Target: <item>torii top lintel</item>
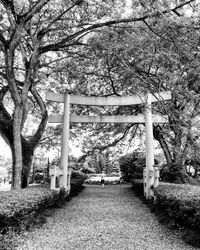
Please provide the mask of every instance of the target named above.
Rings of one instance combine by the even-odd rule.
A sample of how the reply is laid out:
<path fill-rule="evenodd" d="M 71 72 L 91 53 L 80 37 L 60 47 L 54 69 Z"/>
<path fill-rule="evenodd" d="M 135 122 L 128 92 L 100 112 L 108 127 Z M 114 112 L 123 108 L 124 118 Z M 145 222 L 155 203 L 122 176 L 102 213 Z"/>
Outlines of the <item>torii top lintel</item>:
<path fill-rule="evenodd" d="M 145 103 L 146 99 L 145 95 L 138 96 L 140 95 L 128 96 L 121 96 L 123 97 L 115 96 L 102 97 L 90 96 L 84 96 L 70 95 L 70 103 L 73 104 L 87 105 L 96 106 L 125 106 L 139 104 Z M 171 99 L 171 92 L 169 91 L 165 91 L 163 92 L 151 94 L 151 102 L 156 102 L 160 101 L 169 100 Z M 65 99 L 65 94 L 61 94 L 50 92 L 49 91 L 46 95 L 46 100 L 58 102 L 63 103 Z"/>

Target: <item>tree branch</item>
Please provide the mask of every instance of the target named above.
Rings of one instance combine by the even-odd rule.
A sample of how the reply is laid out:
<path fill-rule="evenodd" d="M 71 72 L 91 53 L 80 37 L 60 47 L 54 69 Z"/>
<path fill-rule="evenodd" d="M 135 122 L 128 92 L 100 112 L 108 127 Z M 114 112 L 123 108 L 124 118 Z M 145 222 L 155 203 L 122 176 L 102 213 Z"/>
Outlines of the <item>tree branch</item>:
<path fill-rule="evenodd" d="M 136 125 L 134 124 L 132 124 L 128 126 L 121 137 L 106 145 L 107 146 L 95 147 L 94 150 L 97 149 L 101 150 L 99 151 L 104 151 L 106 149 L 110 147 L 113 147 L 127 136 L 128 133 L 131 128 L 132 127 Z"/>
<path fill-rule="evenodd" d="M 158 13 L 157 12 L 149 15 L 145 15 L 140 17 L 130 18 L 125 18 L 117 20 L 113 20 L 100 23 L 97 23 L 78 31 L 73 34 L 70 35 L 60 41 L 56 43 L 49 44 L 40 48 L 41 53 L 44 53 L 48 51 L 54 51 L 58 50 L 58 48 L 67 46 L 68 48 L 69 44 L 67 44 L 67 43 L 89 31 L 99 28 L 107 26 L 109 26 L 123 23 L 138 22 L 143 21 L 150 18 L 155 17 L 157 17 Z M 174 11 L 196 0 L 191 0 L 177 6 L 174 8 L 167 10 L 165 10 L 158 14 L 166 14 Z"/>
<path fill-rule="evenodd" d="M 111 83 L 112 91 L 113 89 L 113 94 L 117 96 L 120 96 L 120 94 L 118 94 L 115 88 L 114 82 L 111 75 L 111 69 L 109 65 L 108 58 L 108 56 L 106 61 L 107 65 L 108 77 Z"/>
<path fill-rule="evenodd" d="M 47 34 L 51 26 L 57 21 L 64 15 L 73 8 L 77 5 L 77 2 L 71 6 L 64 11 L 54 19 L 51 21 L 47 27 L 42 29 L 38 32 L 38 36 L 44 36 L 42 35 Z"/>
<path fill-rule="evenodd" d="M 167 39 L 163 36 L 159 35 L 156 31 L 154 31 L 146 21 L 147 20 L 143 20 L 144 24 L 149 28 L 149 30 L 157 36 L 167 41 L 169 40 Z"/>
<path fill-rule="evenodd" d="M 23 22 L 26 23 L 33 17 L 35 13 L 39 12 L 49 1 L 50 3 L 50 0 L 41 0 L 37 2 L 30 10 L 30 11 L 23 15 Z"/>
<path fill-rule="evenodd" d="M 1 88 L 0 93 L 0 133 L 3 138 L 6 142 L 7 144 L 11 146 L 12 142 L 12 118 L 11 116 L 6 109 L 4 105 L 3 100 L 5 96 L 9 89 L 9 87 L 7 86 L 5 86 Z"/>
<path fill-rule="evenodd" d="M 41 121 L 36 132 L 32 137 L 30 141 L 31 145 L 35 148 L 38 144 L 40 140 L 41 139 L 47 123 L 48 118 L 48 114 L 47 111 L 46 106 L 43 101 L 37 90 L 35 85 L 33 84 L 30 90 L 35 99 L 39 106 L 41 111 L 42 115 Z"/>
<path fill-rule="evenodd" d="M 172 9 L 172 11 L 176 11 L 176 10 L 181 8 L 185 6 L 186 5 L 191 4 L 189 3 L 196 1 L 194 0 L 191 0 L 187 1 L 179 5 Z"/>
<path fill-rule="evenodd" d="M 5 49 L 6 43 L 6 41 L 2 33 L 0 33 L 0 41 L 2 44 Z"/>
<path fill-rule="evenodd" d="M 14 5 L 12 0 L 11 1 L 7 0 L 1 0 L 2 4 L 4 5 L 5 9 L 8 9 L 9 8 L 11 12 L 14 17 L 16 16 L 16 11 L 15 13 Z"/>

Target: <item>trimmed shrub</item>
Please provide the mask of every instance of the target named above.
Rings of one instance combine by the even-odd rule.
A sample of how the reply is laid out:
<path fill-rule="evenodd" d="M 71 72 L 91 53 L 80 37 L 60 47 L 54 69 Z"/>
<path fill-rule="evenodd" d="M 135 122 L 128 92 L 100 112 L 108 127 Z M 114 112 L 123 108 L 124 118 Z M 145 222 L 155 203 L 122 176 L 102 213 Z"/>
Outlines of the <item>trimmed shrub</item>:
<path fill-rule="evenodd" d="M 123 178 L 125 181 L 129 181 L 132 179 L 143 179 L 143 169 L 145 168 L 146 164 L 146 157 L 142 154 L 138 152 L 134 152 L 130 153 L 120 157 L 119 161 L 120 167 L 121 173 L 122 171 Z M 155 158 L 154 163 L 155 165 L 159 163 L 158 162 Z"/>
<path fill-rule="evenodd" d="M 83 190 L 84 187 L 82 185 L 82 180 L 80 185 L 77 185 L 77 183 L 75 184 L 71 183 L 70 196 L 71 197 L 75 196 L 76 195 Z"/>
<path fill-rule="evenodd" d="M 77 170 L 73 170 L 71 176 L 72 179 L 76 178 L 79 179 L 86 179 L 87 175 L 86 174 L 82 172 Z"/>
<path fill-rule="evenodd" d="M 84 182 L 87 177 L 88 176 L 84 173 L 80 171 L 74 170 L 72 171 L 71 180 L 71 187 L 70 196 L 74 196 L 75 195 L 83 189 L 82 185 L 83 185 Z"/>
<path fill-rule="evenodd" d="M 136 195 L 140 196 L 144 196 L 144 188 L 143 179 L 131 179 L 132 187 L 132 188 Z"/>
<path fill-rule="evenodd" d="M 163 222 L 167 220 L 167 224 L 173 226 L 173 225 L 177 226 L 178 225 L 182 227 L 183 239 L 185 241 L 189 244 L 194 245 L 192 246 L 200 247 L 200 239 L 199 235 L 200 225 L 200 186 L 196 186 L 187 184 L 160 183 L 158 187 L 154 189 L 154 193 L 157 198 L 156 202 L 154 205 L 154 211 L 156 211 Z"/>
<path fill-rule="evenodd" d="M 157 198 L 155 206 L 159 209 L 164 210 L 170 218 L 174 220 L 179 224 L 185 226 L 194 228 L 200 230 L 200 186 L 194 186 L 186 184 L 177 184 L 161 183 L 156 189 L 155 187 L 154 193 Z"/>
<path fill-rule="evenodd" d="M 172 164 L 167 164 L 163 165 L 161 169 L 160 170 L 160 178 L 163 182 L 181 184 L 190 184 L 190 180 L 191 178 L 184 173 L 182 167 L 175 163 L 170 163 Z"/>
<path fill-rule="evenodd" d="M 73 185 L 72 183 L 70 194 L 66 195 L 65 189 L 60 189 L 60 192 L 52 191 L 49 187 L 39 186 L 30 187 L 25 189 L 6 191 L 0 192 L 0 235 L 1 249 L 15 249 L 16 240 L 18 237 L 19 232 L 29 230 L 31 226 L 37 226 L 42 224 L 46 222 L 46 217 L 53 211 L 46 208 L 57 208 L 63 206 L 67 200 L 68 201 L 75 195 L 83 189 L 82 183 L 83 183 L 82 179 L 79 179 L 80 185 Z"/>
<path fill-rule="evenodd" d="M 0 235 L 1 249 L 15 249 L 16 240 L 20 231 L 24 231 L 29 229 L 32 225 L 38 225 L 42 224 L 46 222 L 46 218 L 45 209 L 52 207 L 59 207 L 64 204 L 67 199 L 66 192 L 62 189 L 58 192 L 53 191 L 46 187 L 37 186 L 19 190 L 4 191 L 0 192 Z"/>
<path fill-rule="evenodd" d="M 63 192 L 58 193 L 53 191 L 48 188 L 40 187 L 25 188 L 27 189 L 6 191 L 4 192 L 0 192 L 0 227 L 3 228 L 10 226 L 19 226 L 22 221 L 31 219 L 31 215 L 34 215 L 38 210 L 54 206 L 63 198 Z"/>

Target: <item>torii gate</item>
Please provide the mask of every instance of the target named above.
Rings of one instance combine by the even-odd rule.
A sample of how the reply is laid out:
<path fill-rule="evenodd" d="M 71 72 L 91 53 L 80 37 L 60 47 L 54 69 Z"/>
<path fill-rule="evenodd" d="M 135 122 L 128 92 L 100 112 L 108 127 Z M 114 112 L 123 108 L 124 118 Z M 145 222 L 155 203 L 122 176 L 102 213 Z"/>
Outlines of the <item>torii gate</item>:
<path fill-rule="evenodd" d="M 166 117 L 161 116 L 157 115 L 152 115 L 151 104 L 153 102 L 162 101 L 171 99 L 171 92 L 167 91 L 153 94 L 148 93 L 142 96 L 134 96 L 118 97 L 111 96 L 105 97 L 83 96 L 71 96 L 68 94 L 59 94 L 50 92 L 46 94 L 46 100 L 64 103 L 64 115 L 49 116 L 49 123 L 63 123 L 62 139 L 61 158 L 61 168 L 57 169 L 50 173 L 51 177 L 51 188 L 55 190 L 55 179 L 57 175 L 59 178 L 59 186 L 64 187 L 67 192 L 71 191 L 70 190 L 70 171 L 68 166 L 69 140 L 69 135 L 70 129 L 69 124 L 72 123 L 145 123 L 146 141 L 146 167 L 144 171 L 144 194 L 147 199 L 150 199 L 152 196 L 152 191 L 151 186 L 158 186 L 159 171 L 154 168 L 153 128 L 153 123 L 166 123 L 167 121 Z M 70 104 L 74 104 L 94 106 L 124 106 L 140 104 L 145 104 L 145 115 L 129 116 L 79 116 L 70 114 Z"/>

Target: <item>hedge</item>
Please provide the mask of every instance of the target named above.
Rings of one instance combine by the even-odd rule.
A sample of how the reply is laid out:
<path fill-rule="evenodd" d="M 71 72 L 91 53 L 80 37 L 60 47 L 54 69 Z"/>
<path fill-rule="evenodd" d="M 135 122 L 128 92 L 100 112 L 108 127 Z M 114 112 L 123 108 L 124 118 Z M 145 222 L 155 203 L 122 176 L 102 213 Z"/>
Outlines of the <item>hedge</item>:
<path fill-rule="evenodd" d="M 199 230 L 200 228 L 200 186 L 194 186 L 187 184 L 179 184 L 165 183 L 161 183 L 158 187 L 154 189 L 154 193 L 157 199 L 154 207 L 162 210 L 166 212 L 169 217 L 177 222 L 181 225 Z"/>
<path fill-rule="evenodd" d="M 174 221 L 183 226 L 193 228 L 200 231 L 200 186 L 196 186 L 187 184 L 177 184 L 160 182 L 159 186 L 154 189 L 154 194 L 156 198 L 156 201 L 152 208 L 160 211 L 165 212 L 168 218 Z M 140 196 L 143 196 L 143 180 L 131 179 L 132 187 L 135 193 Z"/>
<path fill-rule="evenodd" d="M 0 247 L 2 250 L 11 249 L 15 249 L 16 241 L 19 232 L 28 230 L 31 226 L 35 225 L 39 225 L 44 223 L 48 214 L 46 208 L 53 207 L 59 207 L 64 204 L 65 201 L 68 200 L 69 196 L 66 196 L 66 192 L 61 188 L 60 192 L 53 191 L 46 187 L 39 186 L 32 187 L 24 189 L 7 191 L 1 191 L 0 194 Z"/>
<path fill-rule="evenodd" d="M 181 229 L 183 240 L 189 244 L 196 247 L 200 247 L 200 238 L 199 234 L 200 226 L 200 186 L 193 185 L 187 184 L 177 184 L 160 182 L 158 187 L 154 189 L 154 194 L 156 198 L 155 204 L 142 198 L 143 201 L 148 205 L 152 212 L 156 212 L 160 221 L 167 223 L 167 225 L 173 228 L 177 228 Z M 132 187 L 135 193 L 140 197 L 144 197 L 143 192 L 143 180 L 131 179 Z"/>
<path fill-rule="evenodd" d="M 144 196 L 144 188 L 143 179 L 131 179 L 132 187 L 133 191 L 134 189 L 135 194 L 140 196 Z"/>
<path fill-rule="evenodd" d="M 19 190 L 4 191 L 0 192 L 0 228 L 6 228 L 4 227 L 18 224 L 27 217 L 31 218 L 32 214 L 39 210 L 47 207 L 54 206 L 55 204 L 60 202 L 61 194 L 62 192 L 58 193 L 53 191 L 48 188 L 42 187 L 33 187 Z"/>
<path fill-rule="evenodd" d="M 63 188 L 59 191 L 52 191 L 49 187 L 41 186 L 33 186 L 25 189 L 6 191 L 1 191 L 0 194 L 0 246 L 1 250 L 11 249 L 15 249 L 17 242 L 18 233 L 22 231 L 23 232 L 30 229 L 31 226 L 36 225 L 37 226 L 46 222 L 46 217 L 54 211 L 45 208 L 57 208 L 63 205 L 74 196 L 83 189 L 82 182 L 83 184 L 84 179 L 79 176 L 78 181 L 80 182 L 73 184 L 72 182 L 71 187 L 70 194 L 66 196 L 66 192 Z M 76 177 L 71 180 L 77 179 Z"/>

